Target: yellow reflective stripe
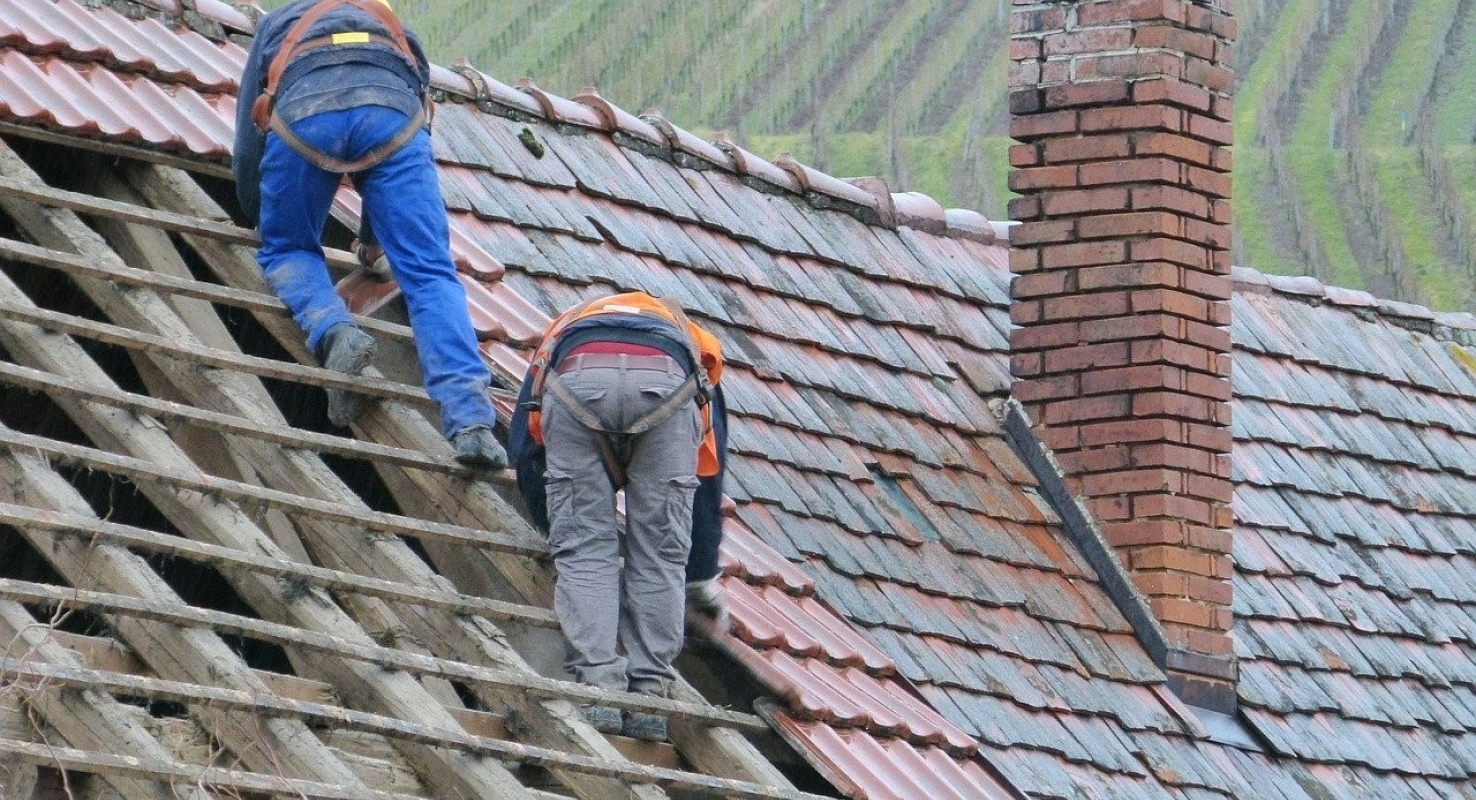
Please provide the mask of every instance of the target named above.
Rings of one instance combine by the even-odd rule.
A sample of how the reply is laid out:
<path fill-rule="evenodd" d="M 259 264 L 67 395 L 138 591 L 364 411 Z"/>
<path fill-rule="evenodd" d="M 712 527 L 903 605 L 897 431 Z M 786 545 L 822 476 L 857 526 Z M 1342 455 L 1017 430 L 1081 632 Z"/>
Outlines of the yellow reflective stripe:
<path fill-rule="evenodd" d="M 332 35 L 332 41 L 334 45 L 353 44 L 362 44 L 370 42 L 370 34 L 366 32 L 349 32 L 345 33 L 337 33 Z"/>

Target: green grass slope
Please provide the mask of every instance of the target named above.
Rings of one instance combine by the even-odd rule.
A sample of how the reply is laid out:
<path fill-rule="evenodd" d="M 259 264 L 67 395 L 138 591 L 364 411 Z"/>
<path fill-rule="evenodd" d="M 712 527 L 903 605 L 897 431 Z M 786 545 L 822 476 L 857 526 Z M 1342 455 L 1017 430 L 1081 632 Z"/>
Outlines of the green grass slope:
<path fill-rule="evenodd" d="M 742 3 L 674 3 L 662 0 L 395 0 L 396 9 L 419 31 L 433 60 L 446 65 L 461 56 L 505 83 L 527 76 L 549 91 L 570 96 L 589 84 L 629 112 L 658 108 L 669 120 L 704 136 L 722 130 L 764 158 L 784 152 L 835 175 L 883 175 L 897 191 L 913 190 L 1002 219 L 1006 206 L 1009 0 L 752 0 Z M 1476 310 L 1476 147 L 1476 0 L 1280 0 L 1239 4 L 1243 38 L 1237 45 L 1236 262 L 1269 272 L 1313 274 L 1324 280 L 1445 309 Z"/>

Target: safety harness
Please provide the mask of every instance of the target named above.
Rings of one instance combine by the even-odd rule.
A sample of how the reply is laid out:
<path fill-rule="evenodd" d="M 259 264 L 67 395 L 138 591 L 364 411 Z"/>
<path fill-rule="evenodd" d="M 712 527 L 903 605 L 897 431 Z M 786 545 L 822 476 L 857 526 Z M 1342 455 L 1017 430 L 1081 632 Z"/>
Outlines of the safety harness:
<path fill-rule="evenodd" d="M 399 19 L 383 0 L 322 0 L 306 12 L 289 30 L 268 68 L 264 88 L 252 105 L 252 119 L 258 130 L 264 133 L 268 130 L 275 132 L 292 148 L 320 169 L 340 174 L 360 172 L 380 163 L 409 142 L 433 115 L 433 106 L 428 90 L 423 90 L 422 106 L 393 138 L 354 161 L 346 161 L 317 150 L 292 132 L 276 112 L 275 103 L 280 81 L 290 63 L 299 57 L 315 50 L 333 46 L 379 44 L 391 47 L 405 59 L 413 74 L 419 75 L 419 65 Z M 387 37 L 367 32 L 341 32 L 303 40 L 311 26 L 331 10 L 344 5 L 353 6 L 373 16 L 391 35 Z"/>
<path fill-rule="evenodd" d="M 596 304 L 609 301 L 607 296 L 585 302 L 561 316 L 559 323 L 547 334 L 534 359 L 534 372 L 531 390 L 530 411 L 540 411 L 545 389 L 557 397 L 581 425 L 595 433 L 603 465 L 614 488 L 618 490 L 627 485 L 627 472 L 633 453 L 634 438 L 660 424 L 687 403 L 695 399 L 699 408 L 705 407 L 711 398 L 708 375 L 690 331 L 690 322 L 681 307 L 667 297 L 655 298 L 672 316 L 693 367 L 686 380 L 662 403 L 621 430 L 604 429 L 598 416 L 565 387 L 556 375 L 549 381 L 548 374 L 549 361 L 558 337 L 569 324 L 580 319 Z"/>

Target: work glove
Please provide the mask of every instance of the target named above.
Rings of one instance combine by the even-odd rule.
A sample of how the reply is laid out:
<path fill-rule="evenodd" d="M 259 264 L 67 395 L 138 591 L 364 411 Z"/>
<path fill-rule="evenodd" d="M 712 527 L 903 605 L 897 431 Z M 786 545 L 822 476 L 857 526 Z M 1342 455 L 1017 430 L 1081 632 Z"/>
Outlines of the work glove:
<path fill-rule="evenodd" d="M 389 280 L 392 276 L 390 263 L 382 247 L 376 244 L 365 244 L 361 242 L 355 242 L 355 248 L 357 259 L 366 271 L 377 280 Z"/>
<path fill-rule="evenodd" d="M 718 585 L 718 579 L 715 577 L 707 580 L 686 583 L 686 597 L 688 614 L 697 613 L 706 614 L 713 617 L 717 632 L 727 632 L 730 620 L 722 588 Z"/>

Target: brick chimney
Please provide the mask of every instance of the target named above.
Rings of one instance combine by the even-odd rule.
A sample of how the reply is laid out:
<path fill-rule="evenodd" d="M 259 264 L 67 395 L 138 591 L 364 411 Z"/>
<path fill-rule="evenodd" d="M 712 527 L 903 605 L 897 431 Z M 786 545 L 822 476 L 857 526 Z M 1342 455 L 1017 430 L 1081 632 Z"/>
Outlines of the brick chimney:
<path fill-rule="evenodd" d="M 1071 492 L 1082 500 L 1160 623 L 1169 654 L 1164 665 L 1181 697 L 1212 708 L 1233 704 L 1230 417 L 1230 241 L 1231 45 L 1236 27 L 1225 0 L 1013 0 L 1011 52 L 1011 188 L 1021 196 L 1010 204 L 1010 216 L 1021 223 L 1011 232 L 1013 392 L 1060 463 Z"/>

